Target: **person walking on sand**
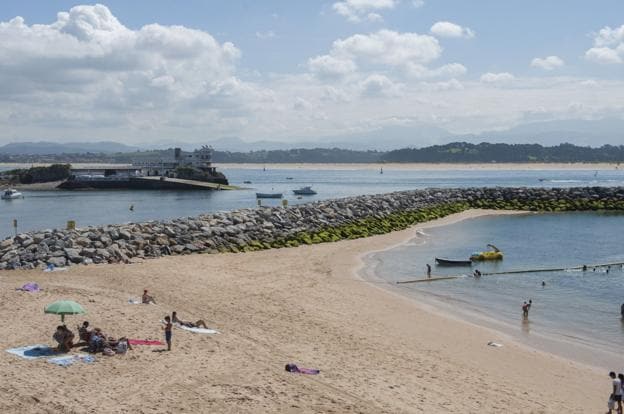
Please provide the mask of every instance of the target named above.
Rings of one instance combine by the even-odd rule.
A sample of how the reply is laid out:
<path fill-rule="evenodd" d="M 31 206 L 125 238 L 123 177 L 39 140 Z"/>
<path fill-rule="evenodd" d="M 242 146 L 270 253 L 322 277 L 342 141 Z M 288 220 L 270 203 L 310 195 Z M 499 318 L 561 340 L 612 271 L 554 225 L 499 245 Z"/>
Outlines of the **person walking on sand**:
<path fill-rule="evenodd" d="M 622 383 L 621 379 L 616 376 L 615 372 L 611 371 L 609 375 L 612 380 L 612 389 L 611 398 L 617 405 L 617 412 L 621 414 L 622 412 Z M 609 414 L 611 414 L 613 410 L 609 409 Z"/>
<path fill-rule="evenodd" d="M 430 264 L 426 264 L 427 272 L 427 277 L 430 278 L 431 278 L 431 268 Z"/>
<path fill-rule="evenodd" d="M 171 351 L 172 328 L 172 324 L 170 316 L 165 316 L 164 321 L 165 319 L 165 324 L 163 328 L 165 332 L 165 337 L 167 345 L 167 351 Z"/>

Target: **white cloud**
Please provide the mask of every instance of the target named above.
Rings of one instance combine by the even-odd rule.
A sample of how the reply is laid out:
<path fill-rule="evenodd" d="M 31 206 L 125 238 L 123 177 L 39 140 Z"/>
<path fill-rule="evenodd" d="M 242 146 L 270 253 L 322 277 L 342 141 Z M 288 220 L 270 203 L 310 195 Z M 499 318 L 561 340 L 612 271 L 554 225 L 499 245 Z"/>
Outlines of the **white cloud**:
<path fill-rule="evenodd" d="M 164 127 L 168 122 L 175 123 L 179 111 L 188 111 L 189 102 L 197 104 L 188 114 L 194 118 L 193 124 L 208 124 L 219 130 L 219 123 L 231 125 L 251 110 L 250 96 L 262 99 L 263 89 L 236 79 L 236 65 L 242 52 L 230 42 L 220 43 L 207 32 L 177 26 L 147 25 L 135 30 L 126 27 L 103 5 L 73 7 L 67 12 L 59 13 L 56 21 L 48 25 L 41 24 L 27 25 L 20 16 L 0 25 L 0 120 L 3 113 L 20 113 L 23 122 L 29 126 L 48 124 L 64 125 L 76 128 L 102 128 L 116 124 L 118 128 L 132 128 L 142 125 L 160 125 Z"/>
<path fill-rule="evenodd" d="M 614 29 L 608 26 L 602 28 L 599 32 L 594 34 L 594 46 L 586 51 L 585 58 L 591 61 L 602 64 L 618 64 L 624 62 L 624 25 Z"/>
<path fill-rule="evenodd" d="M 399 0 L 344 0 L 334 3 L 332 7 L 335 12 L 344 17 L 349 21 L 356 23 L 364 21 L 378 21 L 383 20 L 381 15 L 377 13 L 378 11 L 392 9 L 398 4 Z"/>
<path fill-rule="evenodd" d="M 545 58 L 534 58 L 531 62 L 532 67 L 540 68 L 545 70 L 550 71 L 565 65 L 565 63 L 562 59 L 557 56 L 549 56 Z"/>
<path fill-rule="evenodd" d="M 382 30 L 369 34 L 356 34 L 344 39 L 335 40 L 328 54 L 309 59 L 308 67 L 311 72 L 321 78 L 341 78 L 347 75 L 378 69 L 395 72 L 414 78 L 449 77 L 455 77 L 463 75 L 467 70 L 462 64 L 456 63 L 447 64 L 437 68 L 429 66 L 441 56 L 442 50 L 437 39 L 431 36 L 414 33 L 400 33 L 388 30 Z"/>
<path fill-rule="evenodd" d="M 0 25 L 0 140 L 27 139 L 33 137 L 54 140 L 110 139 L 134 143 L 159 141 L 173 146 L 172 136 L 182 141 L 199 143 L 225 136 L 237 136 L 249 140 L 265 138 L 288 141 L 298 137 L 310 139 L 356 131 L 366 131 L 395 120 L 416 126 L 429 123 L 460 133 L 510 126 L 539 106 L 541 120 L 570 115 L 599 117 L 601 113 L 619 116 L 623 113 L 624 80 L 553 77 L 517 78 L 509 73 L 484 73 L 479 81 L 460 79 L 467 70 L 461 63 L 438 63 L 443 56 L 442 47 L 433 35 L 384 30 L 342 38 L 329 45 L 327 52 L 305 61 L 301 73 L 261 74 L 252 68 L 238 69 L 241 51 L 226 39 L 218 41 L 209 33 L 180 26 L 147 25 L 139 28 L 128 28 L 104 6 L 78 6 L 62 14 L 51 24 L 27 24 L 19 17 Z M 616 35 L 605 33 L 602 47 L 617 50 Z"/>
<path fill-rule="evenodd" d="M 427 35 L 420 35 L 416 33 L 400 33 L 388 30 L 382 30 L 366 35 L 358 34 L 334 42 L 330 54 L 334 56 L 342 56 L 354 59 L 358 59 L 370 63 L 397 66 L 403 65 L 409 62 L 426 64 L 436 59 L 441 55 L 442 49 L 436 39 Z"/>
<path fill-rule="evenodd" d="M 271 30 L 269 30 L 264 32 L 258 31 L 255 34 L 258 39 L 265 40 L 275 38 L 276 36 L 275 32 Z"/>
<path fill-rule="evenodd" d="M 439 37 L 456 38 L 464 38 L 469 39 L 474 37 L 476 35 L 472 29 L 458 25 L 454 23 L 446 21 L 439 21 L 434 24 L 430 29 L 431 33 Z"/>
<path fill-rule="evenodd" d="M 322 78 L 340 78 L 353 73 L 357 70 L 357 65 L 351 59 L 345 58 L 339 58 L 329 55 L 323 55 L 308 59 L 308 67 L 311 72 Z"/>
<path fill-rule="evenodd" d="M 401 86 L 396 84 L 387 77 L 379 74 L 371 74 L 360 83 L 361 93 L 364 96 L 368 97 L 391 96 L 396 96 L 400 95 Z"/>
<path fill-rule="evenodd" d="M 423 65 L 410 63 L 406 65 L 406 73 L 413 78 L 423 78 L 446 77 L 456 77 L 464 75 L 467 71 L 467 69 L 463 64 L 455 63 L 447 64 L 437 68 L 429 68 Z"/>
<path fill-rule="evenodd" d="M 510 73 L 506 72 L 496 73 L 489 72 L 484 74 L 480 77 L 480 81 L 483 83 L 499 84 L 506 83 L 513 81 L 516 79 L 514 75 Z"/>

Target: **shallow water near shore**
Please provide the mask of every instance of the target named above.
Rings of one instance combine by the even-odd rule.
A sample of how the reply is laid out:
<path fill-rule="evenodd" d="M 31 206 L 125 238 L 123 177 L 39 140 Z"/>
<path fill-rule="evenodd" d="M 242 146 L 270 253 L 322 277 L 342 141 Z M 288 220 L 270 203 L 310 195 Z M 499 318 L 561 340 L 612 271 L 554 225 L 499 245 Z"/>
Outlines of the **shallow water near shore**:
<path fill-rule="evenodd" d="M 523 343 L 592 365 L 612 369 L 621 369 L 620 347 L 624 337 L 624 324 L 620 316 L 620 306 L 624 301 L 624 272 L 621 266 L 598 267 L 594 270 L 593 264 L 624 262 L 623 233 L 624 213 L 551 213 L 508 216 L 494 216 L 472 219 L 446 226 L 428 229 L 404 245 L 371 255 L 367 260 L 375 276 L 389 282 L 402 293 L 431 304 L 462 319 L 498 329 Z M 473 251 L 486 249 L 486 243 L 495 243 L 505 254 L 504 261 L 479 263 L 469 267 L 441 267 L 434 264 L 434 257 L 467 259 Z M 478 279 L 470 276 L 477 267 L 482 272 L 500 272 L 519 269 L 564 268 L 584 265 L 590 266 L 587 271 L 576 270 L 484 276 Z M 423 283 L 395 285 L 396 281 L 424 278 L 426 263 L 432 264 L 434 276 L 461 276 L 457 279 Z M 522 302 L 530 299 L 534 302 L 528 320 L 523 320 L 521 313 Z"/>
<path fill-rule="evenodd" d="M 411 170 L 385 168 L 382 175 L 378 169 L 363 170 L 355 169 L 269 169 L 264 172 L 260 165 L 257 169 L 241 168 L 222 169 L 232 184 L 247 188 L 235 191 L 140 191 L 118 190 L 78 191 L 33 191 L 23 190 L 24 199 L 6 201 L 0 199 L 0 237 L 10 236 L 14 231 L 12 224 L 14 219 L 18 219 L 18 232 L 50 228 L 63 228 L 68 220 L 75 220 L 78 226 L 140 222 L 198 215 L 204 213 L 257 207 L 255 192 L 282 192 L 290 204 L 295 204 L 342 197 L 433 187 L 446 188 L 454 187 L 489 186 L 565 187 L 580 186 L 624 186 L 624 170 L 602 170 L 597 172 L 589 170 Z M 298 198 L 292 194 L 292 190 L 310 184 L 319 194 Z M 263 205 L 280 205 L 281 200 L 262 200 Z M 133 212 L 128 208 L 134 206 Z"/>

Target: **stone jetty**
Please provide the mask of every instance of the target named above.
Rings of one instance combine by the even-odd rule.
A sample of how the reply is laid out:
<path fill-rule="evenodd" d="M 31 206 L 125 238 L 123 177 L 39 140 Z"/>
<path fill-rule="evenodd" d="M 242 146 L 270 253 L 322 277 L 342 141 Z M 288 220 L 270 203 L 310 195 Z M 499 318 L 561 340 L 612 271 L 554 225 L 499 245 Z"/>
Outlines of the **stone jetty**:
<path fill-rule="evenodd" d="M 240 252 L 294 246 L 362 237 L 403 229 L 415 224 L 472 208 L 510 209 L 541 211 L 624 210 L 624 187 L 581 187 L 577 188 L 489 188 L 429 189 L 369 195 L 322 201 L 288 207 L 264 207 L 216 213 L 164 221 L 86 227 L 73 230 L 50 229 L 25 233 L 0 241 L 0 269 L 29 269 L 51 265 L 58 267 L 99 263 L 128 263 L 132 261 L 169 255 L 201 253 Z"/>

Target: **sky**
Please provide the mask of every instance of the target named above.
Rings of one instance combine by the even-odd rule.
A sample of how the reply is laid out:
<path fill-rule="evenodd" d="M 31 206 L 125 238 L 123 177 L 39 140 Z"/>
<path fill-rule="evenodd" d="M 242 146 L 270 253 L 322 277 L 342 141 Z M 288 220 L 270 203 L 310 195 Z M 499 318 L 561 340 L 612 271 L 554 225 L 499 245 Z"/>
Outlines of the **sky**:
<path fill-rule="evenodd" d="M 0 12 L 0 142 L 43 140 L 60 141 L 113 140 L 132 144 L 180 140 L 199 143 L 225 137 L 290 142 L 328 137 L 355 136 L 397 126 L 416 129 L 435 126 L 457 134 L 474 134 L 538 121 L 624 119 L 624 0 L 581 0 L 472 0 L 200 1 L 111 1 L 95 4 L 55 1 L 4 0 Z"/>

